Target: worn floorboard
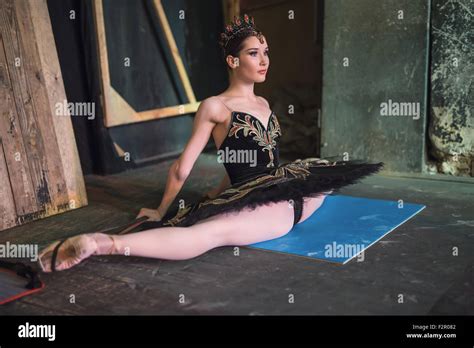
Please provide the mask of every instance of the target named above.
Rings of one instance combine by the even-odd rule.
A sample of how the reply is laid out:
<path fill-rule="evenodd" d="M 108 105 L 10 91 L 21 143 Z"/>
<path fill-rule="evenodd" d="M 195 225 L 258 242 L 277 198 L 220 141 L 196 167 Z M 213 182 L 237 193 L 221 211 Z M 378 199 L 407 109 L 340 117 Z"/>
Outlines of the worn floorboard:
<path fill-rule="evenodd" d="M 395 314 L 419 315 L 430 314 L 474 314 L 473 294 L 474 222 L 474 184 L 384 176 L 373 176 L 356 185 L 344 189 L 341 193 L 372 198 L 395 200 L 425 204 L 427 208 L 367 250 L 363 262 L 352 261 L 345 266 L 276 253 L 240 247 L 240 256 L 234 256 L 234 247 L 219 247 L 191 260 L 173 261 L 121 256 L 96 256 L 67 271 L 41 275 L 47 286 L 43 291 L 0 307 L 0 314 L 13 315 L 39 315 L 54 314 L 65 315 L 192 314 L 290 314 Z M 0 232 L 0 242 L 37 243 L 42 247 L 52 240 L 125 223 L 134 218 L 141 207 L 157 207 L 164 189 L 169 162 L 107 177 L 93 176 L 86 177 L 89 206 Z M 190 199 L 199 197 L 218 183 L 225 170 L 208 155 L 203 155 L 199 159 L 179 197 Z M 453 247 L 458 247 L 459 255 L 453 256 Z M 289 295 L 294 295 L 294 303 L 289 303 Z M 403 294 L 403 304 L 398 300 Z"/>

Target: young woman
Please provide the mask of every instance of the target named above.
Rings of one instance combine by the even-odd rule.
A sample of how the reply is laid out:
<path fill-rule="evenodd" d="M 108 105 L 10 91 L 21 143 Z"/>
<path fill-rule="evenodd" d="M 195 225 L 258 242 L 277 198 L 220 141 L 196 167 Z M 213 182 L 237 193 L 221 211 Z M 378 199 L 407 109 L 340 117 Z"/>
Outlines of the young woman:
<path fill-rule="evenodd" d="M 330 161 L 326 159 L 308 158 L 280 165 L 278 141 L 282 133 L 278 120 L 265 99 L 254 94 L 254 84 L 264 82 L 270 64 L 268 44 L 264 36 L 255 26 L 253 18 L 243 15 L 225 27 L 220 39 L 227 68 L 231 70 L 229 88 L 221 94 L 205 99 L 199 106 L 195 119 L 192 135 L 182 154 L 170 167 L 165 190 L 160 206 L 156 209 L 142 209 L 137 217 L 148 216 L 148 230 L 124 235 L 111 235 L 100 233 L 84 234 L 53 243 L 40 253 L 39 263 L 43 271 L 66 270 L 92 255 L 120 254 L 174 260 L 193 258 L 215 247 L 230 245 L 235 246 L 247 245 L 283 236 L 290 231 L 295 224 L 303 222 L 321 206 L 326 195 L 346 185 L 353 184 L 363 177 L 376 172 L 382 167 L 383 163 L 366 163 L 358 161 Z M 226 174 L 217 188 L 211 191 L 199 201 L 185 206 L 173 216 L 166 216 L 167 212 L 189 175 L 197 158 L 212 135 L 218 150 L 217 160 L 224 163 Z"/>

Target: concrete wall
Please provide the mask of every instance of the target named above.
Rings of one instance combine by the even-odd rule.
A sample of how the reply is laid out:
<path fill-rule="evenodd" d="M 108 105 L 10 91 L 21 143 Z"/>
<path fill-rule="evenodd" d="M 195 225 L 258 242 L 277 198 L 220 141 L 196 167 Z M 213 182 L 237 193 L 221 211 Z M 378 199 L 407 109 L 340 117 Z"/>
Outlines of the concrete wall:
<path fill-rule="evenodd" d="M 339 0 L 325 1 L 323 52 L 322 141 L 321 153 L 323 157 L 347 154 L 347 159 L 365 159 L 371 161 L 382 161 L 386 163 L 385 170 L 400 172 L 422 172 L 425 160 L 425 132 L 427 121 L 426 111 L 428 64 L 428 40 L 429 0 L 359 0 L 355 1 Z M 419 107 L 417 115 L 415 111 Z"/>

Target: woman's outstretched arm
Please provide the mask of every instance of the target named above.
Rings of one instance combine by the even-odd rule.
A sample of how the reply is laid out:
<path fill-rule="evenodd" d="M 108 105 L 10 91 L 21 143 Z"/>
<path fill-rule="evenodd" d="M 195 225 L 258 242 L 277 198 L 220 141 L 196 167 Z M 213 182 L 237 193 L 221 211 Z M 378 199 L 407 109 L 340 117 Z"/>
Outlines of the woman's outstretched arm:
<path fill-rule="evenodd" d="M 160 204 L 157 210 L 160 217 L 163 217 L 166 213 L 169 207 L 174 200 L 177 195 L 180 191 L 186 180 L 188 175 L 185 175 L 179 167 L 179 159 L 174 161 L 169 169 L 164 193 Z"/>
<path fill-rule="evenodd" d="M 216 123 L 216 116 L 220 110 L 220 105 L 210 97 L 201 103 L 198 109 L 194 120 L 192 134 L 182 153 L 178 159 L 174 161 L 169 170 L 165 190 L 159 207 L 155 209 L 149 209 L 143 208 L 140 212 L 137 217 L 155 215 L 157 212 L 160 218 L 164 216 L 172 203 L 182 188 L 192 169 L 198 157 L 208 142 Z"/>

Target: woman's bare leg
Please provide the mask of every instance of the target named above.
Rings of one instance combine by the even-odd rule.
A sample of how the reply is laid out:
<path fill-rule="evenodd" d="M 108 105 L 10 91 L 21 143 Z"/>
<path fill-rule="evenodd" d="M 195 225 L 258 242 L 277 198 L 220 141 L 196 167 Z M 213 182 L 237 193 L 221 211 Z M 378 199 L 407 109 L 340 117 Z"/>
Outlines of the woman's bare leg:
<path fill-rule="evenodd" d="M 304 199 L 303 206 L 302 215 L 298 223 L 301 223 L 311 216 L 315 211 L 321 207 L 323 203 L 327 196 L 328 195 L 321 195 L 317 197 L 305 197 Z"/>
<path fill-rule="evenodd" d="M 286 201 L 259 206 L 253 210 L 245 209 L 239 212 L 219 214 L 199 222 L 189 227 L 163 227 L 125 235 L 108 235 L 99 233 L 85 234 L 68 239 L 60 249 L 58 253 L 58 263 L 57 270 L 63 270 L 72 267 L 91 255 L 117 254 L 173 260 L 181 260 L 193 258 L 202 254 L 209 250 L 220 246 L 231 245 L 238 246 L 251 244 L 281 237 L 290 231 L 293 226 L 294 214 L 293 205 Z M 313 199 L 305 202 L 302 219 L 309 217 L 322 203 L 324 196 L 319 199 Z M 45 272 L 50 271 L 50 262 L 54 243 L 40 253 L 40 265 Z"/>
<path fill-rule="evenodd" d="M 240 212 L 220 214 L 201 221 L 189 227 L 174 227 L 158 228 L 120 236 L 114 236 L 116 247 L 115 253 L 172 260 L 180 260 L 192 258 L 202 254 L 207 251 L 216 247 L 228 245 L 246 245 L 279 237 L 289 232 L 293 225 L 294 214 L 292 205 L 285 201 L 257 207 L 252 211 L 246 209 Z"/>
<path fill-rule="evenodd" d="M 121 254 L 129 253 L 130 255 L 175 260 L 190 259 L 216 247 L 228 245 L 246 245 L 281 237 L 290 231 L 293 226 L 294 216 L 293 207 L 290 203 L 285 201 L 258 207 L 254 211 L 247 210 L 229 214 L 220 214 L 201 221 L 189 227 L 175 227 L 151 229 L 146 231 L 120 236 L 114 236 L 117 248 L 116 253 Z M 304 221 L 310 216 L 322 205 L 326 195 L 322 195 L 315 198 L 305 198 L 302 215 L 300 222 Z"/>

